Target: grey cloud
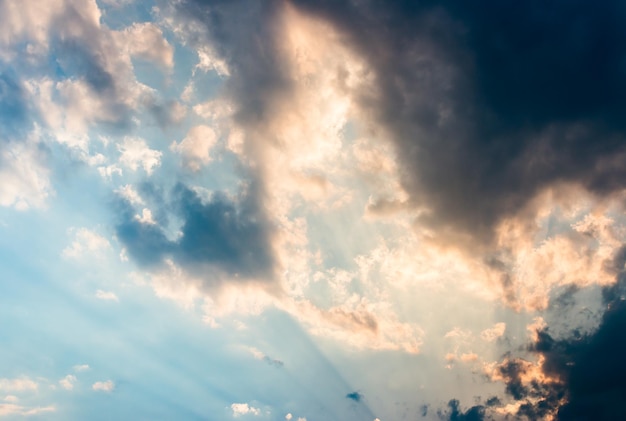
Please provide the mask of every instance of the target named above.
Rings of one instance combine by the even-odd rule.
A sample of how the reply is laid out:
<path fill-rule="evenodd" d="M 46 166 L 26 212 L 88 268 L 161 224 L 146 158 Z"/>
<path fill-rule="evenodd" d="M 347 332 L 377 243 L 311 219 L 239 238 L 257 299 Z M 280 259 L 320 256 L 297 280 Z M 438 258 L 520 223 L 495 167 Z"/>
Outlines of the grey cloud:
<path fill-rule="evenodd" d="M 473 242 L 489 243 L 495 226 L 502 218 L 515 214 L 541 189 L 560 181 L 576 182 L 597 193 L 606 194 L 625 186 L 625 125 L 623 117 L 626 106 L 626 35 L 621 29 L 626 11 L 619 1 L 606 1 L 599 5 L 592 1 L 504 2 L 486 0 L 470 4 L 462 1 L 440 2 L 374 2 L 292 0 L 295 5 L 334 24 L 353 47 L 367 59 L 376 74 L 377 95 L 365 93 L 360 102 L 392 135 L 403 170 L 403 183 L 414 205 L 431 207 L 421 221 L 443 233 L 470 235 Z M 608 165 L 611 159 L 620 161 L 620 165 Z"/>
<path fill-rule="evenodd" d="M 447 421 L 483 421 L 485 418 L 485 408 L 479 404 L 468 409 L 464 412 L 460 409 L 460 405 L 459 400 L 453 399 L 448 402 L 448 411 L 439 411 L 438 414 L 440 419 Z"/>
<path fill-rule="evenodd" d="M 88 44 L 84 39 L 75 39 L 71 38 L 57 40 L 54 44 L 53 54 L 58 58 L 56 59 L 64 73 L 68 75 L 81 75 L 92 89 L 96 92 L 103 95 L 115 89 L 115 78 L 105 68 L 102 57 L 99 51 L 94 51 L 93 46 Z"/>
<path fill-rule="evenodd" d="M 208 203 L 203 203 L 193 191 L 180 187 L 176 193 L 181 215 L 185 222 L 181 230 L 183 234 L 178 243 L 177 259 L 183 263 L 200 264 L 204 263 L 215 264 L 232 274 L 237 274 L 245 277 L 254 276 L 266 277 L 271 274 L 273 262 L 269 241 L 270 229 L 265 217 L 259 208 L 254 187 L 242 195 L 237 205 L 224 195 L 216 193 Z"/>
<path fill-rule="evenodd" d="M 159 208 L 154 212 L 162 223 L 167 223 L 167 213 L 171 211 L 175 218 L 181 219 L 180 237 L 170 240 L 159 224 L 148 224 L 140 222 L 136 217 L 136 211 L 125 200 L 119 200 L 117 212 L 120 220 L 116 227 L 117 236 L 126 248 L 129 254 L 138 264 L 150 268 L 159 268 L 165 258 L 170 258 L 185 269 L 210 283 L 220 281 L 205 275 L 209 273 L 221 272 L 243 280 L 251 278 L 271 281 L 275 264 L 270 243 L 271 228 L 258 203 L 259 197 L 254 185 L 241 193 L 237 199 L 230 199 L 225 194 L 215 193 L 209 201 L 202 201 L 196 193 L 180 183 L 174 190 L 170 201 L 165 202 L 159 192 L 148 186 L 141 187 L 143 193 L 150 192 L 146 197 L 154 196 L 153 204 Z"/>
<path fill-rule="evenodd" d="M 526 384 L 521 380 L 527 369 L 527 364 L 524 358 L 513 358 L 509 355 L 499 369 L 505 383 L 507 396 L 520 403 L 516 419 L 543 419 L 550 415 L 559 421 L 590 419 L 602 421 L 626 418 L 626 408 L 623 403 L 623 396 L 626 396 L 626 363 L 623 357 L 626 353 L 626 341 L 623 334 L 626 329 L 626 303 L 624 296 L 626 281 L 625 274 L 621 272 L 615 285 L 603 289 L 603 303 L 606 310 L 597 328 L 589 333 L 575 328 L 566 335 L 557 335 L 548 327 L 537 332 L 537 341 L 529 345 L 527 350 L 533 355 L 543 357 L 541 369 L 546 377 L 559 380 L 542 382 L 539 378 Z M 492 406 L 500 406 L 499 402 L 494 402 Z"/>
<path fill-rule="evenodd" d="M 360 393 L 355 391 L 355 392 L 348 393 L 346 396 L 346 398 L 351 400 L 355 402 L 359 402 L 363 399 L 363 395 Z"/>
<path fill-rule="evenodd" d="M 280 360 L 276 359 L 274 359 L 268 356 L 264 356 L 263 359 L 263 361 L 267 363 L 269 365 L 277 368 L 281 368 L 284 366 L 284 362 Z"/>
<path fill-rule="evenodd" d="M 192 42 L 200 46 L 208 41 L 215 49 L 215 53 L 228 64 L 232 76 L 226 80 L 226 93 L 236 101 L 238 108 L 235 116 L 238 122 L 247 127 L 263 122 L 272 111 L 275 101 L 281 93 L 290 88 L 289 79 L 286 75 L 282 59 L 276 45 L 280 35 L 276 24 L 277 12 L 284 3 L 276 0 L 263 1 L 245 0 L 226 1 L 220 0 L 188 0 L 178 4 L 178 10 L 185 19 L 200 23 L 204 31 L 187 34 Z"/>

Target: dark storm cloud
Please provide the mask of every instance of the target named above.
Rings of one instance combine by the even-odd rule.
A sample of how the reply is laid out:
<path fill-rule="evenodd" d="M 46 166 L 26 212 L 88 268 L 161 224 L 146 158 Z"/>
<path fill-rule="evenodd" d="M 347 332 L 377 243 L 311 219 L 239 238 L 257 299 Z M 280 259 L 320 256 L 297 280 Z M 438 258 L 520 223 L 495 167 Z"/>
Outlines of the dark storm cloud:
<path fill-rule="evenodd" d="M 485 418 L 485 409 L 482 405 L 477 405 L 470 408 L 464 412 L 460 409 L 460 405 L 458 400 L 454 399 L 448 402 L 448 410 L 443 412 L 440 410 L 438 414 L 440 419 L 447 421 L 483 421 Z"/>
<path fill-rule="evenodd" d="M 363 396 L 363 395 L 358 392 L 354 391 L 356 392 L 347 393 L 346 398 L 351 400 L 355 402 L 359 402 L 362 400 Z"/>
<path fill-rule="evenodd" d="M 238 204 L 234 203 L 223 194 L 214 194 L 209 203 L 203 203 L 193 191 L 180 187 L 176 193 L 181 215 L 184 221 L 181 237 L 178 241 L 177 259 L 182 263 L 200 264 L 205 263 L 215 264 L 230 273 L 245 276 L 261 275 L 263 277 L 268 275 L 272 267 L 272 258 L 269 242 L 269 230 L 264 215 L 260 212 L 254 191 L 244 194 Z"/>
<path fill-rule="evenodd" d="M 626 340 L 624 334 L 626 330 L 626 303 L 623 296 L 626 280 L 622 274 L 618 282 L 604 291 L 605 303 L 607 309 L 597 330 L 584 335 L 575 329 L 568 338 L 554 338 L 548 328 L 537 332 L 538 340 L 529 347 L 529 351 L 545 358 L 542 369 L 546 376 L 560 381 L 552 382 L 533 381 L 529 384 L 523 384 L 521 379 L 527 367 L 522 359 L 510 359 L 500 366 L 500 373 L 505 380 L 507 394 L 515 400 L 522 403 L 517 414 L 520 419 L 541 419 L 549 414 L 555 414 L 555 419 L 559 421 L 588 420 L 607 420 L 626 419 L 626 407 L 623 402 L 626 395 Z"/>
<path fill-rule="evenodd" d="M 120 200 L 118 212 L 120 220 L 116 228 L 117 236 L 127 249 L 129 255 L 138 263 L 146 267 L 159 267 L 165 258 L 169 258 L 189 271 L 201 277 L 216 270 L 235 277 L 262 279 L 271 279 L 274 264 L 270 242 L 270 229 L 266 217 L 259 209 L 255 189 L 251 188 L 241 194 L 237 200 L 231 199 L 222 194 L 214 194 L 209 201 L 202 201 L 195 192 L 182 185 L 178 185 L 173 191 L 171 203 L 166 204 L 161 200 L 162 196 L 156 191 L 152 191 L 157 200 L 153 201 L 163 207 L 156 214 L 164 214 L 166 208 L 182 221 L 179 238 L 169 239 L 159 224 L 148 224 L 140 222 L 136 216 L 137 212 L 126 201 Z M 150 191 L 150 186 L 143 186 L 142 191 Z M 165 216 L 159 219 L 166 223 Z"/>
<path fill-rule="evenodd" d="M 469 234 L 474 241 L 490 242 L 495 224 L 503 218 L 515 214 L 541 189 L 559 181 L 575 182 L 602 195 L 626 186 L 625 124 L 626 98 L 626 32 L 622 30 L 626 12 L 623 1 L 611 0 L 602 2 L 553 0 L 543 1 L 405 1 L 291 0 L 302 10 L 333 23 L 351 45 L 367 59 L 376 75 L 376 91 L 362 93 L 361 105 L 392 134 L 402 166 L 403 183 L 415 205 L 429 207 L 431 211 L 421 221 L 443 233 Z"/>

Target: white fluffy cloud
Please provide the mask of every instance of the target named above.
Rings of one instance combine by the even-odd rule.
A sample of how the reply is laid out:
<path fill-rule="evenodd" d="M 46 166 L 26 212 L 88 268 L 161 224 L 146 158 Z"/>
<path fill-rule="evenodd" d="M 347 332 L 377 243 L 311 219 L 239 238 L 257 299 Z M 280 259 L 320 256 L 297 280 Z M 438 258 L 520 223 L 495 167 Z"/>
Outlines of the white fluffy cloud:
<path fill-rule="evenodd" d="M 184 139 L 180 143 L 173 142 L 170 147 L 171 150 L 180 154 L 183 160 L 184 165 L 193 171 L 198 171 L 204 165 L 208 164 L 212 159 L 210 152 L 217 142 L 217 137 L 215 132 L 211 127 L 204 125 L 199 125 L 191 128 Z"/>
<path fill-rule="evenodd" d="M 115 384 L 112 380 L 109 380 L 105 381 L 100 381 L 96 382 L 92 385 L 92 389 L 95 391 L 112 392 L 115 388 Z"/>
<path fill-rule="evenodd" d="M 77 381 L 77 380 L 76 376 L 70 374 L 59 380 L 59 384 L 63 389 L 68 390 L 73 390 L 74 386 Z"/>
<path fill-rule="evenodd" d="M 231 407 L 234 417 L 240 417 L 238 416 L 249 414 L 257 416 L 261 413 L 260 409 L 256 408 L 245 403 L 232 403 Z"/>
<path fill-rule="evenodd" d="M 147 22 L 145 23 L 134 23 L 133 25 L 118 32 L 113 32 L 119 45 L 124 46 L 129 55 L 145 59 L 153 62 L 158 63 L 167 68 L 173 68 L 173 48 L 163 36 L 162 30 L 153 23 Z"/>
<path fill-rule="evenodd" d="M 114 191 L 119 195 L 119 196 L 127 200 L 134 205 L 141 205 L 145 203 L 134 187 L 127 184 Z"/>
<path fill-rule="evenodd" d="M 69 231 L 74 232 L 74 239 L 72 243 L 62 251 L 63 257 L 70 258 L 77 258 L 89 254 L 97 256 L 111 247 L 109 241 L 105 238 L 93 231 L 85 228 L 74 228 Z"/>
<path fill-rule="evenodd" d="M 22 377 L 18 378 L 11 379 L 5 378 L 0 378 L 0 391 L 9 392 L 13 392 L 36 391 L 38 388 L 38 383 L 31 379 L 27 377 Z"/>
<path fill-rule="evenodd" d="M 159 166 L 162 154 L 162 152 L 149 148 L 145 140 L 137 137 L 125 137 L 123 141 L 118 145 L 118 149 L 121 154 L 119 160 L 120 164 L 134 171 L 142 167 L 149 176 L 155 168 Z"/>

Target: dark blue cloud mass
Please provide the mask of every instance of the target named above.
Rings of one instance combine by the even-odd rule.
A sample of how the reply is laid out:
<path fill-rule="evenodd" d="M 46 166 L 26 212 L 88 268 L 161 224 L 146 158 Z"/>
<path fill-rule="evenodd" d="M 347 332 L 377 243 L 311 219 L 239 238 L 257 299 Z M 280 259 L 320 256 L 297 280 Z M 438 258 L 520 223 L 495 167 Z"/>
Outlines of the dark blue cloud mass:
<path fill-rule="evenodd" d="M 464 412 L 460 409 L 460 404 L 458 400 L 454 399 L 448 402 L 448 411 L 439 411 L 438 415 L 440 419 L 447 421 L 483 421 L 485 418 L 485 407 L 480 405 L 473 406 Z"/>
<path fill-rule="evenodd" d="M 126 201 L 120 199 L 118 203 L 119 222 L 116 227 L 117 236 L 127 249 L 129 255 L 139 264 L 145 267 L 159 267 L 166 257 L 210 283 L 218 281 L 220 272 L 228 275 L 232 278 L 250 279 L 248 278 L 271 280 L 274 263 L 270 241 L 271 229 L 267 219 L 259 208 L 255 190 L 250 188 L 240 194 L 238 200 L 234 200 L 221 193 L 215 193 L 208 201 L 204 201 L 193 191 L 180 183 L 173 191 L 169 203 L 162 201 L 160 194 L 153 189 L 144 186 L 143 190 L 160 199 L 153 201 L 160 207 L 154 212 L 159 216 L 170 210 L 183 222 L 178 237 L 174 239 L 169 238 L 160 224 L 153 224 L 142 222 L 137 218 L 137 211 Z M 159 219 L 162 223 L 168 222 L 164 216 Z M 213 278 L 210 274 L 219 275 Z"/>
<path fill-rule="evenodd" d="M 529 346 L 528 351 L 545 359 L 542 368 L 545 375 L 559 381 L 551 382 L 532 381 L 529 385 L 521 381 L 527 367 L 522 359 L 510 359 L 500 367 L 500 373 L 505 380 L 507 394 L 521 405 L 517 414 L 517 419 L 542 419 L 552 413 L 557 421 L 592 420 L 609 420 L 626 419 L 626 407 L 623 402 L 626 395 L 626 341 L 623 336 L 626 331 L 626 279 L 622 273 L 619 280 L 615 285 L 604 290 L 604 302 L 607 309 L 597 330 L 584 335 L 575 329 L 570 336 L 557 338 L 552 335 L 549 328 L 538 331 L 538 340 Z"/>
<path fill-rule="evenodd" d="M 596 193 L 606 194 L 626 186 L 626 124 L 623 118 L 626 107 L 626 36 L 622 28 L 626 13 L 623 2 L 612 0 L 602 2 L 549 0 L 524 2 L 483 0 L 476 2 L 454 1 L 368 1 L 292 0 L 296 6 L 333 24 L 347 42 L 367 60 L 376 76 L 376 93 L 364 93 L 361 103 L 391 133 L 403 169 L 403 183 L 415 205 L 431 209 L 420 218 L 440 234 L 470 236 L 473 247 L 491 242 L 495 225 L 505 217 L 517 214 L 541 189 L 563 181 L 576 183 Z"/>
<path fill-rule="evenodd" d="M 359 402 L 362 400 L 363 396 L 363 395 L 358 392 L 354 391 L 356 392 L 347 393 L 346 398 L 351 400 L 355 402 Z"/>

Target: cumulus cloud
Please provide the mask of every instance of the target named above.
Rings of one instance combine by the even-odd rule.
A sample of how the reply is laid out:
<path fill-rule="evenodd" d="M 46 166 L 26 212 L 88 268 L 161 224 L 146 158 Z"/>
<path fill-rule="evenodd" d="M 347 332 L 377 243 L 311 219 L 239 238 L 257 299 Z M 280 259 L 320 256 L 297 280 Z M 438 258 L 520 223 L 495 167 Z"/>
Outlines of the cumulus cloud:
<path fill-rule="evenodd" d="M 36 391 L 39 386 L 37 382 L 27 377 L 20 377 L 11 379 L 7 378 L 0 378 L 0 390 L 7 392 L 13 392 Z"/>
<path fill-rule="evenodd" d="M 73 390 L 74 386 L 77 381 L 77 380 L 76 376 L 70 374 L 59 380 L 59 384 L 63 389 L 68 390 Z"/>
<path fill-rule="evenodd" d="M 516 309 L 545 309 L 551 288 L 568 283 L 605 282 L 601 259 L 580 258 L 593 249 L 582 247 L 579 241 L 560 234 L 536 248 L 537 226 L 546 192 L 557 192 L 551 205 L 559 205 L 558 191 L 568 184 L 589 192 L 595 197 L 610 197 L 622 190 L 623 129 L 617 116 L 623 104 L 614 97 L 610 85 L 622 86 L 610 63 L 619 63 L 624 52 L 618 48 L 610 50 L 601 66 L 591 69 L 581 64 L 592 54 L 594 42 L 622 45 L 598 27 L 616 28 L 616 21 L 605 17 L 624 13 L 612 2 L 605 4 L 603 18 L 586 17 L 580 24 L 589 30 L 583 40 L 575 37 L 572 22 L 538 21 L 531 6 L 520 7 L 519 15 L 487 2 L 479 13 L 459 3 L 410 5 L 364 2 L 316 2 L 297 0 L 286 3 L 252 4 L 239 14 L 241 3 L 217 6 L 194 0 L 176 6 L 182 19 L 174 29 L 192 43 L 211 45 L 212 57 L 219 57 L 229 69 L 225 94 L 233 109 L 231 126 L 244 132 L 237 151 L 272 191 L 286 194 L 264 202 L 284 227 L 293 202 L 284 198 L 294 194 L 316 203 L 334 192 L 333 165 L 322 165 L 341 157 L 341 131 L 350 116 L 379 135 L 374 148 L 369 140 L 352 149 L 360 169 L 400 177 L 391 197 L 372 197 L 366 213 L 371 216 L 392 215 L 402 211 L 416 219 L 409 226 L 427 242 L 446 249 L 457 248 L 469 255 L 483 290 L 502 295 L 505 302 Z M 543 36 L 529 41 L 529 47 L 519 44 L 526 25 L 541 27 Z M 595 95 L 581 88 L 592 74 L 604 80 Z M 553 8 L 576 15 L 587 6 L 554 3 Z M 500 14 L 517 18 L 517 25 L 498 25 Z M 566 261 L 578 264 L 578 270 L 567 270 Z M 302 139 L 307 139 L 307 154 L 302 154 Z M 379 151 L 391 149 L 392 160 Z M 561 92 L 568 92 L 573 100 L 565 101 Z M 577 45 L 581 48 L 557 48 L 561 45 Z M 495 45 L 493 39 L 502 39 L 503 45 Z M 551 31 L 553 24 L 565 31 Z M 255 27 L 247 21 L 263 22 Z"/>
<path fill-rule="evenodd" d="M 152 149 L 150 149 L 145 140 L 140 138 L 132 137 L 127 137 L 117 146 L 120 153 L 119 163 L 133 171 L 135 171 L 141 168 L 149 175 L 153 172 L 154 169 L 160 165 L 161 161 L 162 152 Z"/>
<path fill-rule="evenodd" d="M 622 127 L 617 116 L 624 104 L 615 97 L 615 90 L 624 89 L 619 72 L 615 73 L 612 66 L 625 56 L 622 48 L 610 49 L 600 66 L 585 67 L 597 43 L 621 44 L 621 38 L 606 28 L 615 28 L 623 11 L 614 1 L 603 4 L 603 15 L 588 15 L 586 1 L 575 5 L 554 1 L 550 6 L 562 13 L 582 16 L 579 24 L 587 29 L 583 38 L 576 38 L 573 21 L 539 19 L 529 4 L 514 11 L 488 1 L 477 11 L 458 2 L 439 4 L 321 2 L 294 0 L 294 4 L 307 12 L 320 16 L 345 31 L 352 46 L 363 54 L 377 74 L 377 89 L 374 99 L 367 97 L 364 105 L 391 134 L 404 170 L 403 182 L 412 200 L 430 208 L 421 218 L 422 222 L 447 234 L 471 234 L 474 241 L 489 242 L 498 222 L 522 208 L 543 188 L 563 179 L 575 181 L 596 192 L 605 193 L 622 188 L 620 169 L 604 164 L 611 156 L 623 156 Z M 542 36 L 522 42 L 519 35 L 529 26 L 540 28 Z M 603 80 L 594 90 L 587 89 L 589 77 Z M 504 24 L 511 18 L 515 25 Z M 575 45 L 581 48 L 560 48 Z"/>
<path fill-rule="evenodd" d="M 248 403 L 232 403 L 231 408 L 233 413 L 233 417 L 241 417 L 239 416 L 250 414 L 250 415 L 259 416 L 261 413 L 260 409 L 249 405 Z"/>
<path fill-rule="evenodd" d="M 109 393 L 113 391 L 115 388 L 115 384 L 112 380 L 108 380 L 106 381 L 100 381 L 93 383 L 92 388 L 95 391 L 100 391 Z"/>
<path fill-rule="evenodd" d="M 21 3 L 12 0 L 0 4 L 3 28 L 0 37 L 0 55 L 10 64 L 10 68 L 29 68 L 25 75 L 24 89 L 31 102 L 30 110 L 40 121 L 52 138 L 74 150 L 86 162 L 89 158 L 89 129 L 94 125 L 127 126 L 134 111 L 155 102 L 155 91 L 138 82 L 135 76 L 132 58 L 142 58 L 160 64 L 165 68 L 172 68 L 173 50 L 158 27 L 151 23 L 136 24 L 119 30 L 113 30 L 102 23 L 102 13 L 95 1 L 58 0 L 49 2 L 32 13 L 30 8 L 21 7 Z M 49 71 L 48 64 L 52 56 L 60 71 Z M 13 116 L 24 115 L 17 112 L 23 108 L 12 106 Z"/>
<path fill-rule="evenodd" d="M 121 31 L 113 33 L 118 37 L 118 44 L 125 46 L 130 55 L 158 63 L 167 68 L 173 67 L 173 48 L 164 37 L 161 29 L 153 23 L 146 22 L 144 23 L 135 23 L 129 27 L 125 28 Z"/>
<path fill-rule="evenodd" d="M 70 230 L 74 235 L 74 239 L 71 244 L 62 251 L 62 256 L 68 258 L 78 258 L 89 254 L 97 256 L 111 248 L 110 242 L 105 238 L 94 231 L 84 228 L 74 228 Z"/>
<path fill-rule="evenodd" d="M 211 127 L 203 125 L 199 125 L 191 128 L 184 139 L 180 143 L 173 142 L 170 147 L 171 150 L 178 153 L 182 156 L 184 166 L 193 171 L 197 171 L 203 166 L 209 163 L 212 159 L 210 152 L 215 145 L 217 141 L 216 133 Z"/>
<path fill-rule="evenodd" d="M 491 328 L 483 330 L 480 335 L 485 341 L 492 342 L 503 336 L 505 332 L 506 328 L 506 324 L 502 322 L 497 323 Z"/>
<path fill-rule="evenodd" d="M 126 200 L 132 205 L 142 205 L 145 203 L 137 191 L 132 185 L 126 184 L 115 190 L 116 193 Z"/>
<path fill-rule="evenodd" d="M 269 241 L 271 233 L 271 228 L 258 202 L 260 192 L 255 191 L 256 186 L 252 185 L 240 193 L 240 197 L 232 198 L 218 192 L 214 193 L 208 201 L 204 201 L 192 190 L 183 185 L 178 185 L 172 192 L 178 217 L 183 221 L 178 238 L 170 240 L 160 225 L 141 223 L 127 201 L 120 202 L 120 214 L 121 220 L 117 228 L 117 236 L 124 245 L 129 255 L 142 265 L 148 267 L 159 267 L 167 258 L 188 270 L 197 277 L 202 278 L 207 285 L 219 283 L 220 272 L 235 280 L 251 279 L 272 281 L 271 274 L 274 264 Z M 206 273 L 213 273 L 217 276 L 212 279 L 206 279 Z M 204 269 L 211 267 L 215 270 L 208 272 Z"/>

